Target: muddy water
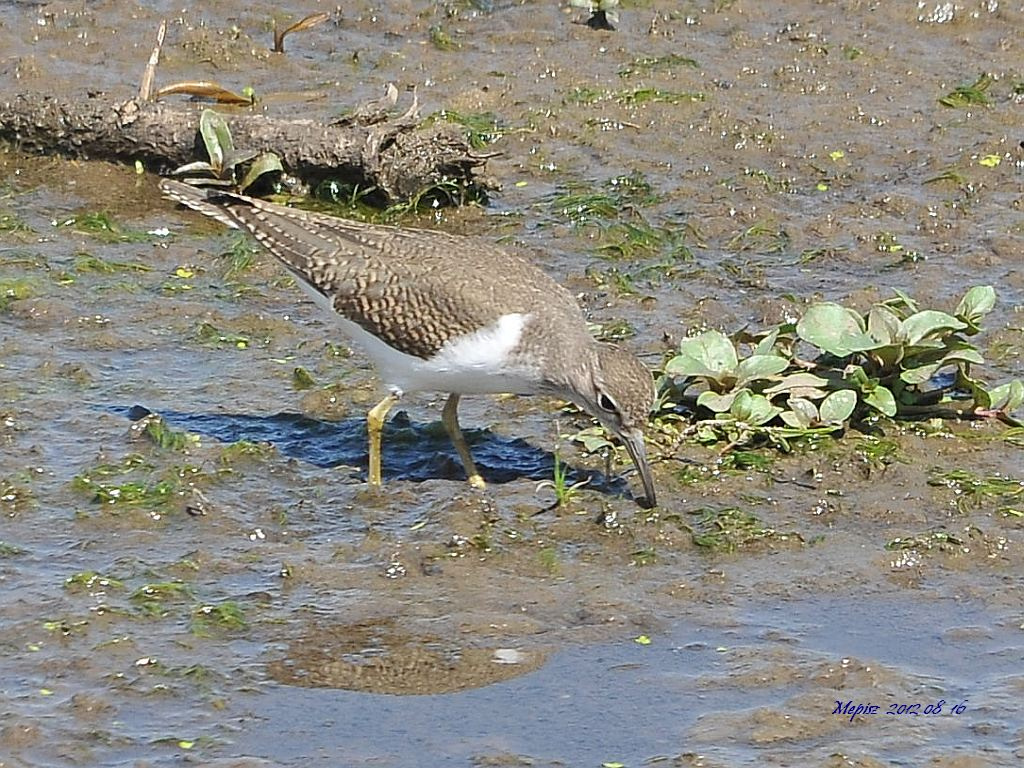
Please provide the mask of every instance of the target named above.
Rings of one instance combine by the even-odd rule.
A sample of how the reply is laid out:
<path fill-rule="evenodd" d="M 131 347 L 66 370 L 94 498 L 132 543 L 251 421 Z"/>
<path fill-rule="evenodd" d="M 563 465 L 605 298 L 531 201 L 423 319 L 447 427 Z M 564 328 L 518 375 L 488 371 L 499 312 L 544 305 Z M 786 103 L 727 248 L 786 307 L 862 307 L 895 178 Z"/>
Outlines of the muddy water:
<path fill-rule="evenodd" d="M 560 512 L 537 482 L 548 475 L 557 435 L 584 425 L 541 401 L 470 398 L 462 416 L 491 487 L 485 495 L 467 490 L 438 423 L 438 402 L 412 398 L 386 434 L 385 489 L 367 492 L 361 417 L 378 392 L 372 371 L 265 256 L 240 268 L 237 239 L 157 199 L 154 177 L 100 164 L 26 157 L 8 148 L 2 161 L 0 257 L 0 766 L 353 765 L 1006 766 L 1024 759 L 1024 559 L 1019 486 L 987 498 L 935 481 L 947 470 L 1024 479 L 1021 447 L 993 425 L 963 424 L 848 439 L 749 470 L 722 469 L 713 450 L 687 444 L 655 466 L 663 508 L 645 514 L 629 500 L 629 482 L 597 479 Z M 206 77 L 257 90 L 268 113 L 339 114 L 392 82 L 417 88 L 425 111 L 494 112 L 504 131 L 488 171 L 502 186 L 487 210 L 450 211 L 427 223 L 520 247 L 578 293 L 595 321 L 634 326 L 633 346 L 655 364 L 688 328 L 775 324 L 816 295 L 864 306 L 898 286 L 929 306 L 949 308 L 970 284 L 994 284 L 1001 300 L 982 339 L 991 381 L 1023 375 L 1022 99 L 1024 8 L 1017 3 L 742 3 L 646 3 L 625 9 L 618 32 L 595 32 L 577 23 L 582 15 L 545 3 L 346 3 L 327 24 L 289 39 L 287 58 L 268 53 L 269 19 L 289 15 L 276 3 L 221 4 L 203 13 L 168 3 L 2 3 L 0 76 L 4 89 L 132 90 L 161 16 L 171 20 L 159 82 Z M 616 190 L 609 180 L 636 172 L 651 188 L 604 226 L 645 220 L 675 236 L 632 251 L 564 211 L 559 194 Z M 696 545 L 706 508 L 756 516 L 755 532 L 730 553 Z M 996 76 L 988 106 L 946 109 L 937 100 L 985 71 Z M 192 436 L 160 448 L 144 432 L 146 410 Z M 603 473 L 604 463 L 561 446 L 578 471 Z M 97 233 L 82 216 L 101 211 L 120 229 Z M 296 387 L 295 366 L 311 373 L 313 388 Z M 290 21 L 321 6 L 290 7 Z"/>

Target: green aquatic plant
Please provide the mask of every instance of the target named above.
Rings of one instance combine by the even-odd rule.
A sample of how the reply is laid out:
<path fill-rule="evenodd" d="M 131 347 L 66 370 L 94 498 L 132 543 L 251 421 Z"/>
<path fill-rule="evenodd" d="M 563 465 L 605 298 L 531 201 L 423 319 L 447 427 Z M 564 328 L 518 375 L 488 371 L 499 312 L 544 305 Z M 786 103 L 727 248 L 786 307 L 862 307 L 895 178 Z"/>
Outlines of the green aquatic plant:
<path fill-rule="evenodd" d="M 226 277 L 231 278 L 248 269 L 253 265 L 262 250 L 259 246 L 255 245 L 251 238 L 240 232 L 231 232 L 228 247 L 218 255 L 227 262 Z"/>
<path fill-rule="evenodd" d="M 239 604 L 233 601 L 225 601 L 218 603 L 208 603 L 197 606 L 193 609 L 190 627 L 191 632 L 199 636 L 208 636 L 217 631 L 241 631 L 248 627 L 244 610 Z"/>
<path fill-rule="evenodd" d="M 276 449 L 270 442 L 256 442 L 244 440 L 222 446 L 218 460 L 219 464 L 223 467 L 229 467 L 244 460 L 250 461 L 268 458 L 276 453 Z"/>
<path fill-rule="evenodd" d="M 239 190 L 245 191 L 266 175 L 276 176 L 284 171 L 280 157 L 274 153 L 235 149 L 227 122 L 223 116 L 211 109 L 204 109 L 200 116 L 199 131 L 208 155 L 208 161 L 197 161 L 181 166 L 174 171 L 175 175 L 200 173 L 223 185 L 232 185 L 236 183 L 238 172 L 243 166 L 247 166 L 244 176 L 237 184 Z"/>
<path fill-rule="evenodd" d="M 129 599 L 141 616 L 153 618 L 162 617 L 169 614 L 169 604 L 180 603 L 193 599 L 193 591 L 191 586 L 180 580 L 174 579 L 169 581 L 148 583 L 130 593 Z"/>
<path fill-rule="evenodd" d="M 83 469 L 71 479 L 71 488 L 77 493 L 86 495 L 93 504 L 102 506 L 108 513 L 119 514 L 135 510 L 144 510 L 155 521 L 172 509 L 177 508 L 186 500 L 186 496 L 206 474 L 200 467 L 190 464 L 163 467 L 159 469 L 139 454 L 129 454 L 118 462 L 103 462 Z M 170 430 L 156 414 L 150 414 L 132 424 L 130 434 L 132 441 L 145 440 L 159 448 L 181 451 L 197 445 L 198 437 L 182 431 Z M 78 514 L 87 515 L 88 511 L 81 509 Z"/>
<path fill-rule="evenodd" d="M 174 484 L 168 481 L 162 481 L 152 484 L 130 481 L 118 483 L 97 482 L 81 475 L 72 480 L 72 486 L 75 490 L 91 493 L 93 503 L 114 506 L 161 506 L 172 498 L 175 492 Z"/>
<path fill-rule="evenodd" d="M 600 191 L 580 185 L 575 185 L 552 198 L 552 207 L 556 214 L 577 226 L 618 218 L 624 213 L 637 214 L 640 208 L 657 203 L 662 197 L 654 191 L 652 185 L 642 172 L 635 169 L 629 173 L 611 177 L 602 183 Z"/>
<path fill-rule="evenodd" d="M 875 469 L 882 469 L 894 463 L 901 462 L 905 463 L 906 459 L 902 453 L 900 445 L 897 441 L 869 435 L 865 435 L 857 442 L 856 453 L 864 463 L 868 472 Z"/>
<path fill-rule="evenodd" d="M 7 311 L 14 302 L 26 299 L 35 295 L 37 289 L 36 281 L 31 278 L 21 277 L 0 277 L 0 312 Z"/>
<path fill-rule="evenodd" d="M 152 267 L 138 262 L 124 262 L 106 259 L 84 251 L 76 254 L 73 263 L 75 271 L 81 273 L 113 274 L 127 272 L 147 272 L 152 271 Z"/>
<path fill-rule="evenodd" d="M 759 334 L 738 333 L 733 339 L 714 329 L 683 340 L 676 355 L 666 362 L 664 410 L 674 410 L 674 402 L 690 384 L 699 383 L 704 389 L 695 399 L 698 416 L 709 413 L 712 418 L 698 418 L 691 431 L 703 442 L 726 440 L 737 447 L 763 438 L 788 450 L 788 439 L 841 432 L 852 424 L 878 415 L 898 419 L 952 416 L 994 417 L 1013 425 L 1017 423 L 1011 414 L 1024 404 L 1024 383 L 1016 379 L 992 388 L 976 376 L 973 369 L 985 361 L 969 339 L 981 331 L 980 321 L 995 307 L 995 290 L 988 285 L 969 289 L 952 313 L 920 308 L 909 296 L 897 291 L 895 298 L 876 304 L 865 314 L 828 301 L 810 305 L 799 320 Z"/>
<path fill-rule="evenodd" d="M 603 90 L 587 86 L 577 86 L 571 90 L 564 100 L 570 104 L 583 105 L 593 104 L 610 97 L 610 92 Z"/>
<path fill-rule="evenodd" d="M 452 36 L 450 32 L 442 25 L 432 25 L 429 31 L 429 38 L 431 43 L 437 50 L 444 51 L 451 51 L 459 49 L 461 46 Z"/>
<path fill-rule="evenodd" d="M 939 104 L 953 108 L 960 108 L 977 105 L 982 106 L 990 104 L 990 100 L 986 92 L 995 80 L 992 76 L 983 72 L 973 83 L 966 85 L 960 85 L 948 94 L 938 99 Z"/>
<path fill-rule="evenodd" d="M 970 550 L 964 538 L 945 531 L 930 531 L 930 532 L 895 538 L 890 540 L 884 545 L 885 549 L 891 551 L 912 550 L 937 551 L 949 554 L 967 554 Z"/>
<path fill-rule="evenodd" d="M 576 227 L 587 227 L 596 231 L 596 253 L 606 260 L 635 260 L 648 257 L 658 257 L 657 263 L 645 263 L 640 270 L 630 273 L 616 268 L 604 269 L 595 265 L 587 270 L 589 276 L 601 286 L 610 286 L 620 295 L 640 292 L 634 283 L 638 279 L 660 280 L 672 276 L 681 263 L 693 260 L 687 241 L 691 238 L 699 240 L 699 234 L 690 226 L 655 226 L 646 219 L 643 208 L 659 203 L 661 196 L 642 173 L 635 171 L 608 179 L 597 188 L 574 185 L 550 199 L 554 215 Z"/>
<path fill-rule="evenodd" d="M 0 234 L 11 235 L 21 235 L 26 236 L 34 234 L 32 228 L 14 213 L 0 213 Z"/>
<path fill-rule="evenodd" d="M 623 221 L 614 223 L 605 228 L 598 249 L 601 254 L 611 258 L 622 259 L 634 259 L 641 256 L 655 255 L 664 250 L 668 250 L 677 243 L 677 234 L 665 228 L 658 228 L 638 217 L 636 221 Z"/>
<path fill-rule="evenodd" d="M 785 251 L 789 244 L 790 239 L 786 231 L 768 222 L 759 222 L 733 236 L 726 244 L 727 250 L 735 252 L 744 251 L 750 251 L 763 254 L 779 253 Z"/>
<path fill-rule="evenodd" d="M 658 559 L 657 550 L 652 547 L 645 547 L 635 550 L 630 553 L 630 564 L 639 567 L 649 566 L 657 563 Z"/>
<path fill-rule="evenodd" d="M 569 505 L 582 487 L 589 483 L 590 478 L 574 483 L 569 483 L 569 468 L 561 459 L 557 447 L 553 455 L 553 476 L 551 480 L 540 481 L 537 486 L 537 491 L 546 488 L 551 488 L 555 494 L 555 501 L 550 508 L 561 508 Z"/>
<path fill-rule="evenodd" d="M 648 103 L 665 103 L 674 105 L 679 103 L 702 102 L 706 100 L 705 94 L 701 92 L 678 92 L 655 88 L 640 88 L 630 91 L 619 92 L 615 97 L 617 102 L 627 105 L 636 105 Z"/>
<path fill-rule="evenodd" d="M 770 453 L 755 451 L 737 450 L 720 457 L 720 467 L 724 470 L 733 470 L 743 472 L 753 471 L 766 473 L 771 470 L 775 462 L 775 457 Z"/>
<path fill-rule="evenodd" d="M 765 525 L 756 515 L 734 507 L 720 508 L 705 507 L 693 510 L 689 513 L 697 518 L 692 525 L 685 525 L 690 530 L 693 542 L 697 546 L 711 551 L 722 552 L 732 552 L 738 549 L 744 549 L 761 542 L 771 540 L 782 542 L 796 541 L 802 544 L 803 538 L 795 532 L 783 533 Z"/>
<path fill-rule="evenodd" d="M 405 200 L 396 202 L 388 206 L 379 216 L 379 221 L 391 224 L 397 223 L 405 216 L 423 210 L 434 210 L 438 208 L 465 204 L 469 202 L 480 202 L 486 200 L 486 191 L 478 185 L 468 185 L 452 179 L 445 178 L 420 189 Z"/>
<path fill-rule="evenodd" d="M 498 116 L 491 112 L 473 113 L 463 113 L 446 109 L 438 113 L 434 118 L 465 127 L 470 145 L 475 149 L 484 149 L 489 145 L 495 143 L 507 133 L 507 127 L 503 125 Z"/>
<path fill-rule="evenodd" d="M 891 254 L 895 255 L 899 257 L 899 264 L 913 264 L 918 262 L 924 260 L 920 252 L 912 249 L 908 249 L 898 242 L 895 234 L 888 232 L 880 232 L 873 236 L 876 251 L 880 253 Z"/>
<path fill-rule="evenodd" d="M 953 492 L 957 509 L 961 513 L 967 513 L 986 502 L 995 502 L 1000 513 L 1007 516 L 1024 517 L 1024 479 L 996 475 L 982 476 L 963 469 L 933 470 L 928 482 L 931 486 L 948 488 Z"/>
<path fill-rule="evenodd" d="M 375 185 L 363 185 L 358 182 L 350 182 L 333 178 L 329 178 L 320 182 L 314 189 L 307 201 L 309 210 L 321 211 L 361 221 L 375 223 L 380 221 L 380 209 L 372 206 L 371 201 L 379 191 Z M 323 209 L 319 203 L 327 204 Z"/>
<path fill-rule="evenodd" d="M 7 558 L 20 556 L 25 554 L 25 550 L 19 546 L 0 540 L 0 558 Z"/>
<path fill-rule="evenodd" d="M 196 329 L 195 336 L 201 344 L 216 347 L 230 346 L 239 349 L 247 349 L 250 343 L 250 338 L 243 334 L 232 333 L 218 328 L 211 323 L 204 321 Z"/>
<path fill-rule="evenodd" d="M 638 74 L 643 74 L 654 71 L 662 71 L 682 67 L 699 68 L 700 64 L 695 59 L 677 54 L 670 54 L 662 56 L 643 56 L 637 57 L 630 63 L 618 69 L 618 75 L 623 78 Z"/>
<path fill-rule="evenodd" d="M 94 571 L 82 571 L 66 578 L 64 582 L 64 587 L 70 591 L 83 590 L 92 592 L 95 591 L 105 591 L 113 589 L 120 589 L 124 586 L 120 580 Z"/>
<path fill-rule="evenodd" d="M 570 104 L 589 105 L 605 101 L 613 101 L 619 104 L 636 106 L 653 103 L 661 103 L 673 105 L 688 103 L 697 103 L 706 101 L 706 95 L 699 91 L 671 91 L 663 89 L 648 87 L 621 90 L 599 89 L 587 87 L 575 87 L 569 93 L 565 100 Z"/>
<path fill-rule="evenodd" d="M 293 367 L 292 378 L 292 385 L 294 389 L 301 391 L 310 389 L 316 386 L 316 381 L 310 372 L 302 366 Z"/>
<path fill-rule="evenodd" d="M 182 430 L 173 429 L 159 414 L 151 413 L 134 423 L 131 428 L 132 435 L 143 437 L 157 447 L 175 451 L 183 451 L 199 442 L 199 437 Z"/>
<path fill-rule="evenodd" d="M 60 227 L 68 227 L 79 233 L 85 234 L 105 244 L 144 242 L 152 240 L 154 236 L 142 231 L 125 228 L 117 223 L 106 212 L 88 212 L 75 215 L 55 223 Z"/>
<path fill-rule="evenodd" d="M 614 196 L 604 192 L 573 191 L 559 195 L 554 199 L 553 204 L 559 214 L 575 225 L 581 225 L 598 220 L 615 218 L 619 214 L 621 202 Z"/>

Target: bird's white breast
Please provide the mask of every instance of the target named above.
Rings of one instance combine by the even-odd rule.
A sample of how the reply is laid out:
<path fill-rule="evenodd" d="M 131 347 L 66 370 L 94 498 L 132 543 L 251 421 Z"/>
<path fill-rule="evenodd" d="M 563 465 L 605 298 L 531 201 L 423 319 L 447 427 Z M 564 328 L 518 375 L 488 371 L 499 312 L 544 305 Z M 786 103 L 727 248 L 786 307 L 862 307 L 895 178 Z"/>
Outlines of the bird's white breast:
<path fill-rule="evenodd" d="M 389 388 L 403 392 L 430 391 L 464 394 L 532 394 L 538 391 L 537 383 L 530 371 L 514 365 L 509 357 L 520 341 L 530 315 L 519 313 L 510 313 L 500 316 L 495 322 L 472 333 L 451 339 L 431 358 L 425 360 L 396 350 L 354 322 L 343 317 L 334 310 L 331 300 L 300 280 L 299 284 L 317 305 L 329 312 L 343 332 L 371 358 L 382 380 Z"/>
<path fill-rule="evenodd" d="M 338 316 L 340 327 L 373 361 L 382 379 L 389 388 L 405 392 L 424 391 L 453 392 L 461 394 L 494 394 L 501 393 L 530 394 L 537 391 L 537 384 L 526 370 L 518 369 L 509 362 L 509 355 L 520 339 L 527 316 L 515 312 L 502 316 L 493 324 L 477 331 L 448 341 L 433 357 L 426 360 L 398 351 L 353 322 Z"/>

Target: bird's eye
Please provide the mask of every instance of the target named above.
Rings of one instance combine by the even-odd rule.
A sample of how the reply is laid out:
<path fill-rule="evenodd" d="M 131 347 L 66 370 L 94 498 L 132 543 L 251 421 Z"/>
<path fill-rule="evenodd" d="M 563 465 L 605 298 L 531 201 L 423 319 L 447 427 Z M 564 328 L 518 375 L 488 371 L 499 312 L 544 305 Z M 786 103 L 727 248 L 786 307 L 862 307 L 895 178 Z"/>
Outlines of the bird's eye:
<path fill-rule="evenodd" d="M 611 397 L 604 393 L 598 393 L 597 404 L 602 410 L 613 413 L 617 411 L 617 405 Z"/>

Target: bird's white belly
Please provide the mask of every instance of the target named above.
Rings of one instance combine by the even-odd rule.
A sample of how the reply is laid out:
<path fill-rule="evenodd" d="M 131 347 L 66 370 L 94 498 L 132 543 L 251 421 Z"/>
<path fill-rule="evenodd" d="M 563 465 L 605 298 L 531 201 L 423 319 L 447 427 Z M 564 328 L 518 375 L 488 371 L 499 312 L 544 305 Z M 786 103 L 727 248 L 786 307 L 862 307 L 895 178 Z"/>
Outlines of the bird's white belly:
<path fill-rule="evenodd" d="M 447 342 L 435 356 L 426 360 L 396 350 L 360 326 L 337 313 L 330 300 L 299 280 L 300 285 L 316 304 L 330 313 L 343 332 L 371 358 L 382 380 L 389 388 L 403 392 L 427 391 L 466 394 L 532 394 L 538 392 L 538 383 L 529 371 L 508 364 L 509 355 L 519 342 L 529 316 L 518 313 L 502 315 L 496 322 L 477 331 Z"/>
<path fill-rule="evenodd" d="M 394 349 L 355 323 L 338 316 L 339 325 L 349 338 L 363 349 L 373 361 L 384 383 L 390 388 L 404 392 L 431 391 L 471 394 L 505 393 L 528 394 L 537 391 L 537 386 L 524 371 L 518 372 L 506 364 L 506 356 L 518 340 L 525 319 L 523 315 L 512 314 L 501 317 L 494 325 L 448 343 L 432 358 L 425 360 Z"/>

